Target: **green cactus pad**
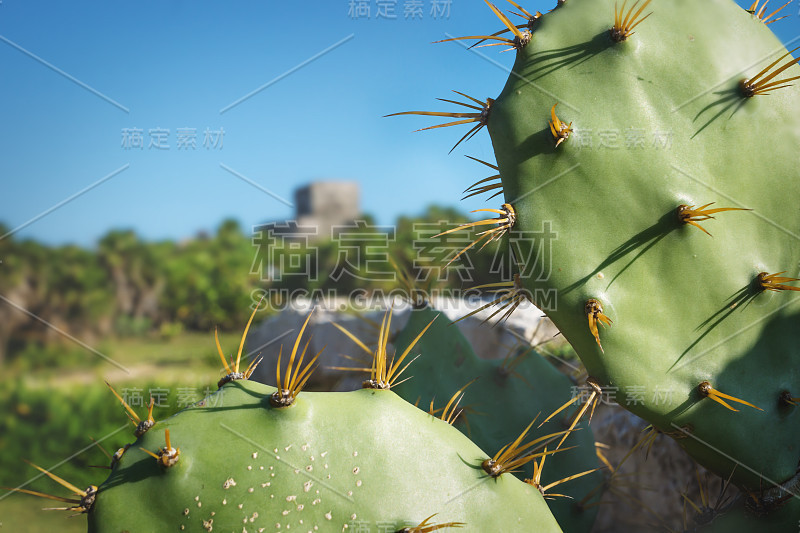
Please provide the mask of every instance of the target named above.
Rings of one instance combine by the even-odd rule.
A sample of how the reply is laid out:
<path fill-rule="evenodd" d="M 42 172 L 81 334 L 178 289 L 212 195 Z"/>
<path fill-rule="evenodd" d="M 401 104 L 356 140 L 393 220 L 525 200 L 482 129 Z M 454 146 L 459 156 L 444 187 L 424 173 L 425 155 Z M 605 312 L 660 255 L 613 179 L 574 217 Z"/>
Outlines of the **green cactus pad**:
<path fill-rule="evenodd" d="M 235 380 L 205 400 L 158 424 L 129 449 L 100 490 L 89 520 L 89 533 L 176 531 L 346 531 L 357 526 L 393 531 L 417 525 L 436 512 L 430 523 L 465 522 L 464 531 L 560 531 L 538 490 L 508 475 L 490 479 L 479 466 L 488 456 L 458 431 L 405 402 L 391 391 L 362 390 L 348 393 L 302 393 L 291 407 L 271 408 L 268 397 L 277 389 L 253 382 Z M 163 468 L 139 447 L 154 451 L 164 446 L 165 430 L 169 428 L 172 446 L 180 449 L 180 460 L 171 468 Z"/>
<path fill-rule="evenodd" d="M 576 350 L 590 374 L 604 386 L 615 387 L 620 404 L 634 391 L 645 399 L 625 406 L 673 437 L 700 463 L 726 478 L 737 464 L 733 482 L 752 491 L 793 477 L 800 459 L 800 407 L 781 404 L 783 392 L 800 397 L 800 295 L 790 290 L 760 290 L 754 282 L 761 271 L 797 278 L 800 258 L 800 196 L 797 152 L 800 145 L 800 86 L 779 87 L 770 94 L 745 98 L 739 85 L 788 52 L 763 22 L 729 0 L 654 0 L 641 15 L 653 12 L 626 41 L 615 43 L 609 33 L 615 14 L 615 0 L 571 0 L 538 20 L 531 42 L 518 52 L 512 75 L 492 106 L 488 124 L 507 200 L 516 210 L 515 232 L 538 232 L 550 225 L 554 238 L 545 244 L 512 234 L 524 284 L 534 296 L 556 289 L 558 302 L 548 314 Z M 710 208 L 729 207 L 751 209 L 718 213 L 698 223 L 714 237 L 677 218 L 679 204 L 699 207 L 712 202 Z M 591 333 L 584 305 L 591 299 L 599 300 L 612 325 L 599 328 L 600 347 Z M 729 401 L 738 413 L 702 395 L 697 387 L 706 380 L 718 391 L 752 403 L 764 411 Z M 555 103 L 559 118 L 574 130 L 558 147 L 549 123 Z M 772 81 L 800 75 L 800 66 L 793 64 Z M 792 62 L 789 54 L 771 70 Z"/>

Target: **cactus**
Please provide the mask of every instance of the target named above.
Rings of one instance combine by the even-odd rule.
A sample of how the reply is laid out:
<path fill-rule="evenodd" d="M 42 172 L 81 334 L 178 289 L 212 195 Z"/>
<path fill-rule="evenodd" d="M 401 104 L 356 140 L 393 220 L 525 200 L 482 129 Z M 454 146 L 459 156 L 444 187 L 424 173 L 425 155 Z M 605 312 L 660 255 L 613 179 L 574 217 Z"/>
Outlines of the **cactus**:
<path fill-rule="evenodd" d="M 800 430 L 796 397 L 800 396 L 797 273 L 800 264 L 797 155 L 800 138 L 800 89 L 791 82 L 800 79 L 800 67 L 766 25 L 778 20 L 757 1 L 746 11 L 730 0 L 653 0 L 617 3 L 611 0 L 565 0 L 550 13 L 532 15 L 513 2 L 528 21 L 516 27 L 496 6 L 488 4 L 506 27 L 504 32 L 462 38 L 516 48 L 514 68 L 501 94 L 487 100 L 476 120 L 490 132 L 505 200 L 496 231 L 506 234 L 519 266 L 521 283 L 533 300 L 555 289 L 558 300 L 547 313 L 575 349 L 596 385 L 616 388 L 620 401 L 636 394 L 645 401 L 619 402 L 677 440 L 701 464 L 753 495 L 767 513 L 777 500 L 765 497 L 772 483 L 796 484 Z M 524 237 L 551 227 L 554 239 L 544 244 Z"/>
<path fill-rule="evenodd" d="M 516 437 L 516 433 L 538 413 L 541 420 L 571 398 L 571 382 L 533 349 L 514 348 L 506 359 L 484 360 L 479 358 L 455 325 L 430 306 L 413 309 L 405 328 L 399 332 L 394 344 L 398 351 L 405 350 L 420 331 L 437 316 L 430 328 L 420 340 L 413 351 L 419 354 L 408 373 L 414 376 L 394 388 L 398 395 L 410 402 L 417 402 L 422 409 L 432 404 L 443 405 L 456 393 L 456 401 L 463 395 L 460 406 L 463 410 L 454 424 L 482 449 L 488 451 L 499 450 Z M 566 441 L 570 448 L 548 457 L 539 475 L 538 484 L 542 489 L 560 480 L 576 477 L 543 490 L 549 506 L 560 526 L 566 531 L 589 531 L 595 519 L 600 492 L 595 488 L 603 483 L 603 475 L 596 471 L 598 461 L 591 429 L 584 421 Z M 527 467 L 519 476 L 534 479 L 534 471 Z M 562 494 L 567 497 L 548 497 L 550 492 Z M 558 418 L 548 425 L 552 428 L 565 429 L 554 425 Z"/>
<path fill-rule="evenodd" d="M 371 389 L 343 393 L 303 392 L 290 407 L 273 407 L 270 400 L 279 389 L 244 380 L 227 383 L 214 395 L 158 424 L 126 452 L 105 483 L 101 484 L 89 520 L 89 532 L 146 531 L 241 531 L 288 530 L 339 531 L 362 523 L 373 529 L 382 523 L 390 532 L 419 524 L 435 513 L 429 524 L 464 524 L 465 531 L 525 530 L 525 524 L 537 524 L 537 531 L 560 531 L 537 490 L 507 474 L 493 481 L 478 468 L 485 454 L 455 429 L 405 402 L 392 391 Z M 171 464 L 163 458 L 172 454 Z"/>
<path fill-rule="evenodd" d="M 145 421 L 110 387 L 135 425 L 136 442 L 120 450 L 112 459 L 111 473 L 104 483 L 83 490 L 33 464 L 38 469 L 79 497 L 66 498 L 23 489 L 9 489 L 72 504 L 61 509 L 88 514 L 89 533 L 173 531 L 252 531 L 281 530 L 320 531 L 371 530 L 375 528 L 406 533 L 425 533 L 452 527 L 478 532 L 492 530 L 561 532 L 538 489 L 506 472 L 555 452 L 530 451 L 541 440 L 563 435 L 564 430 L 526 443 L 524 432 L 500 454 L 490 457 L 455 428 L 409 404 L 389 389 L 407 366 L 400 366 L 421 335 L 396 360 L 386 355 L 390 319 L 385 317 L 372 361 L 371 378 L 359 392 L 301 392 L 320 354 L 307 361 L 308 344 L 299 349 L 308 318 L 296 338 L 283 374 L 279 356 L 276 370 L 277 388 L 247 380 L 255 360 L 245 373 L 239 371 L 242 347 L 255 310 L 245 331 L 235 362 L 230 364 L 219 350 L 227 374 L 219 383 L 218 391 L 166 420 L 154 421 L 151 408 Z"/>

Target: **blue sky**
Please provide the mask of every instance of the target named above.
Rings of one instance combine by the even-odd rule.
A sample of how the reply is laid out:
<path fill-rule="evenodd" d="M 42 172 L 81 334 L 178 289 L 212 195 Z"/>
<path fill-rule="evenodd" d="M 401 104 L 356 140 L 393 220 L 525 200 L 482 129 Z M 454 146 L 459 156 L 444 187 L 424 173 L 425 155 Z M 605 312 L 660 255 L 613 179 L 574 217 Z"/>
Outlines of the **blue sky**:
<path fill-rule="evenodd" d="M 73 2 L 0 0 L 0 147 L 0 221 L 16 230 L 15 238 L 33 238 L 50 244 L 73 243 L 90 246 L 111 228 L 134 228 L 144 239 L 180 239 L 217 226 L 226 216 L 238 219 L 245 229 L 264 221 L 291 217 L 294 188 L 316 179 L 358 180 L 362 188 L 361 205 L 382 224 L 392 223 L 398 215 L 419 213 L 429 203 L 460 205 L 463 210 L 485 207 L 482 199 L 458 203 L 462 189 L 488 173 L 464 154 L 494 162 L 489 136 L 482 132 L 448 156 L 447 151 L 466 130 L 450 128 L 412 134 L 412 130 L 436 123 L 421 117 L 381 118 L 388 113 L 413 109 L 446 110 L 450 105 L 435 102 L 454 88 L 482 99 L 500 93 L 514 54 L 498 54 L 496 48 L 482 49 L 483 58 L 454 43 L 430 44 L 449 35 L 465 35 L 498 29 L 498 21 L 480 0 L 369 0 L 369 17 L 350 12 L 350 0 L 315 2 L 211 2 L 203 1 Z M 785 10 L 792 16 L 771 26 L 784 42 L 794 38 L 800 28 L 798 8 L 794 3 Z M 548 10 L 555 0 L 521 2 L 529 10 Z M 377 17 L 380 3 L 393 9 L 396 18 Z M 141 130 L 143 148 L 123 146 L 136 140 L 135 129 Z M 418 5 L 417 16 L 404 17 Z M 179 149 L 179 139 L 190 144 Z"/>

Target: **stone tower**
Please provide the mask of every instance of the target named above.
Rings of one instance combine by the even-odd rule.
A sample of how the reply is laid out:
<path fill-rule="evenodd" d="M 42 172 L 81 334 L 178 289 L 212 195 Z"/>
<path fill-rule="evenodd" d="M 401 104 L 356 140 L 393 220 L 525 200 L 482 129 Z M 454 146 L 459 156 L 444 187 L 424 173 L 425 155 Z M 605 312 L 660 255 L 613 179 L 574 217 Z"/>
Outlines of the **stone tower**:
<path fill-rule="evenodd" d="M 353 226 L 361 214 L 359 202 L 359 186 L 357 182 L 349 181 L 317 181 L 295 190 L 295 219 L 281 222 L 272 222 L 254 227 L 254 233 L 266 232 L 270 235 L 284 239 L 297 240 L 301 239 L 307 242 L 330 239 L 334 228 L 338 226 Z"/>
<path fill-rule="evenodd" d="M 317 228 L 317 239 L 331 238 L 331 229 L 335 226 L 350 224 L 360 216 L 359 197 L 359 186 L 357 182 L 347 181 L 327 181 L 323 182 L 315 182 L 295 190 L 296 221 L 297 226 L 306 228 L 313 227 Z"/>

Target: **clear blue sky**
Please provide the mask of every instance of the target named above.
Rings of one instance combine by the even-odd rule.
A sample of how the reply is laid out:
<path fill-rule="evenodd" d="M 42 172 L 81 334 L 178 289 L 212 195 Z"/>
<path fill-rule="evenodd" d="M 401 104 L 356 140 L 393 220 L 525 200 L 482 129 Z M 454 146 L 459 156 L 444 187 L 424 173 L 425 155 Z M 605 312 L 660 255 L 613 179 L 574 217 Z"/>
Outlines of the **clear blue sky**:
<path fill-rule="evenodd" d="M 466 130 L 451 128 L 411 134 L 414 129 L 436 123 L 422 117 L 381 118 L 384 114 L 411 109 L 446 110 L 451 106 L 434 101 L 454 88 L 482 99 L 500 93 L 514 54 L 498 54 L 497 48 L 481 49 L 488 61 L 454 43 L 429 44 L 436 39 L 499 29 L 498 23 L 482 0 L 437 0 L 445 13 L 432 14 L 433 0 L 368 0 L 370 17 L 349 13 L 351 0 L 232 2 L 209 1 L 66 2 L 27 0 L 0 0 L 0 181 L 0 220 L 12 229 L 30 223 L 15 233 L 15 238 L 31 237 L 44 242 L 90 245 L 111 228 L 133 228 L 146 239 L 180 239 L 217 226 L 226 216 L 238 219 L 245 229 L 262 221 L 291 217 L 293 209 L 275 197 L 292 201 L 294 188 L 315 179 L 349 179 L 362 183 L 362 207 L 385 225 L 401 214 L 415 214 L 431 203 L 459 205 L 464 210 L 486 206 L 481 199 L 458 203 L 462 189 L 487 174 L 488 169 L 466 159 L 465 154 L 494 162 L 488 135 L 482 132 L 448 156 L 447 151 Z M 771 26 L 785 43 L 800 31 L 797 1 L 785 10 L 791 17 Z M 520 2 L 529 10 L 547 11 L 556 0 Z M 122 146 L 136 141 L 123 130 L 141 129 L 143 149 Z M 377 17 L 380 4 L 393 7 L 396 18 Z M 178 149 L 179 138 L 190 141 L 194 132 L 196 148 Z M 415 4 L 421 5 L 421 16 L 404 17 Z M 158 149 L 158 130 L 169 130 Z M 207 129 L 212 137 L 205 147 Z"/>

